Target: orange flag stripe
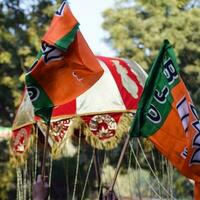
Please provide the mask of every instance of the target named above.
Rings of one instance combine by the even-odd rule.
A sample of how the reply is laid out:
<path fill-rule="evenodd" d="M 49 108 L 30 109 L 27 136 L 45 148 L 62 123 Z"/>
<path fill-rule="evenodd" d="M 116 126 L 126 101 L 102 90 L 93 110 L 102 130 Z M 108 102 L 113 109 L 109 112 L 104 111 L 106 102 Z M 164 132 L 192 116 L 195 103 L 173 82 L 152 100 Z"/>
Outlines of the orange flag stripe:
<path fill-rule="evenodd" d="M 44 36 L 43 35 L 42 41 L 44 41 L 48 43 L 49 44 L 54 45 L 56 41 L 60 39 L 70 33 L 73 28 L 79 23 L 73 15 L 68 5 L 64 2 L 65 3 L 61 5 L 61 7 L 64 6 L 63 9 L 63 10 L 60 16 L 55 14 L 50 26 L 48 30 Z"/>
<path fill-rule="evenodd" d="M 196 133 L 194 128 L 190 124 L 188 130 L 189 134 L 185 133 L 180 117 L 177 111 L 177 109 L 173 109 L 172 109 L 163 125 L 160 130 L 159 130 L 149 138 L 166 157 L 166 158 L 170 160 L 175 167 L 184 175 L 197 181 L 200 181 L 200 176 L 199 165 L 190 165 L 190 161 L 193 154 L 195 150 L 192 146 L 188 141 L 192 141 Z M 182 98 L 186 97 L 187 102 L 192 103 L 191 99 L 187 91 L 183 82 L 181 81 L 172 91 L 174 101 L 172 105 L 175 108 L 176 108 L 177 104 Z M 188 150 L 188 154 L 186 158 L 181 155 L 183 151 L 186 146 Z M 189 123 L 193 122 L 196 119 L 190 111 L 189 117 L 190 115 Z"/>
<path fill-rule="evenodd" d="M 45 64 L 44 59 L 40 59 L 36 67 L 32 71 L 31 73 L 34 78 L 40 85 L 44 90 L 54 104 L 55 105 L 61 105 L 72 100 L 78 96 L 89 88 L 100 78 L 103 73 L 103 70 L 98 62 L 96 58 L 88 46 L 80 31 L 78 31 L 74 42 L 70 46 L 67 52 L 62 54 L 63 59 L 52 61 L 48 64 Z"/>

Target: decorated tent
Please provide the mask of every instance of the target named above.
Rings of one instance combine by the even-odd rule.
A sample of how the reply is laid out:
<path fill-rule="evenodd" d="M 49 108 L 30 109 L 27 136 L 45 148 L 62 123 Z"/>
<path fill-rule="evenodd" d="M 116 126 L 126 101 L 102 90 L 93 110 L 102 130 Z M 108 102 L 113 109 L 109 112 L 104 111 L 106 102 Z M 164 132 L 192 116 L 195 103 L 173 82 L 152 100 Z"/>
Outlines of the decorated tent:
<path fill-rule="evenodd" d="M 95 148 L 100 149 L 110 149 L 115 148 L 120 141 L 124 134 L 128 132 L 131 122 L 136 111 L 138 102 L 143 90 L 146 74 L 138 64 L 132 61 L 116 58 L 100 57 L 99 55 L 98 59 L 104 71 L 103 75 L 93 86 L 80 96 L 68 103 L 54 108 L 51 120 L 49 143 L 52 149 L 52 153 L 56 154 L 62 150 L 62 148 L 65 144 L 66 138 L 76 135 L 78 129 L 81 129 L 84 140 Z M 24 93 L 22 102 L 17 112 L 15 120 L 13 124 L 13 130 L 11 146 L 14 157 L 23 157 L 28 150 L 31 143 L 31 140 L 35 135 L 36 126 L 45 136 L 46 126 L 42 119 L 34 115 L 33 108 L 26 91 Z"/>
<path fill-rule="evenodd" d="M 104 71 L 103 75 L 91 88 L 75 99 L 68 103 L 54 108 L 51 120 L 48 141 L 49 150 L 51 159 L 62 157 L 66 148 L 70 148 L 69 140 L 73 141 L 77 141 L 77 138 L 80 138 L 94 149 L 107 150 L 116 149 L 118 145 L 128 132 L 135 113 L 136 113 L 138 103 L 143 90 L 144 84 L 147 76 L 143 69 L 135 62 L 133 61 L 117 58 L 113 58 L 98 56 L 98 60 Z M 22 101 L 18 109 L 13 125 L 13 130 L 11 140 L 11 149 L 13 163 L 18 166 L 17 175 L 19 191 L 23 191 L 20 187 L 29 181 L 32 182 L 37 173 L 38 165 L 40 165 L 39 155 L 40 147 L 43 148 L 44 138 L 46 135 L 47 127 L 44 121 L 39 117 L 34 115 L 34 111 L 26 89 L 23 95 Z M 32 169 L 34 176 L 27 178 L 27 176 L 23 176 L 24 170 L 26 171 L 26 166 L 30 165 L 29 157 L 31 157 Z M 18 193 L 18 197 L 26 194 L 25 190 L 24 192 Z M 78 144 L 77 147 L 80 150 Z"/>

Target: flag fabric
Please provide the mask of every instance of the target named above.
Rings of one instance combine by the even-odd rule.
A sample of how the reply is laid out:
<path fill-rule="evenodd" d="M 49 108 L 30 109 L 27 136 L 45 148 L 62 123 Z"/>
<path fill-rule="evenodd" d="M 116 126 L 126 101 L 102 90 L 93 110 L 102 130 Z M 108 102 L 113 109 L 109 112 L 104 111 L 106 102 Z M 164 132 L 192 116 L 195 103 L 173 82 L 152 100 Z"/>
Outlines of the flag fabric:
<path fill-rule="evenodd" d="M 79 24 L 72 14 L 66 1 L 65 0 L 55 14 L 49 29 L 42 39 L 41 51 L 39 52 L 35 62 L 29 71 L 26 75 L 26 81 L 27 89 L 35 110 L 36 115 L 40 116 L 46 121 L 48 121 L 50 115 L 53 107 L 56 106 L 61 105 L 72 100 L 87 90 L 100 78 L 103 73 L 103 70 L 87 44 L 79 29 Z"/>
<path fill-rule="evenodd" d="M 149 138 L 160 152 L 177 168 L 180 173 L 196 182 L 195 191 L 195 200 L 200 199 L 200 122 L 194 105 L 193 104 L 188 91 L 185 86 L 185 85 L 180 76 L 178 67 L 173 49 L 169 42 L 165 40 L 157 58 L 153 64 L 145 85 L 141 99 L 139 103 L 137 112 L 130 130 L 131 137 L 138 137 L 140 136 Z"/>

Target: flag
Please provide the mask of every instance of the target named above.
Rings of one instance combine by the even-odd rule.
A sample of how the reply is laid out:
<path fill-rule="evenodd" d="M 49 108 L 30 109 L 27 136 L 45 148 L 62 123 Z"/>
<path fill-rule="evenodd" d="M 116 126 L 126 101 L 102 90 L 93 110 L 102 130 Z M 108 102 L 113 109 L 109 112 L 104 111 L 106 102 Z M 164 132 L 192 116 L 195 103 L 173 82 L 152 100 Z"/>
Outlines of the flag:
<path fill-rule="evenodd" d="M 197 112 L 183 81 L 180 76 L 178 67 L 173 49 L 169 42 L 165 40 L 157 58 L 153 64 L 145 85 L 141 99 L 139 103 L 137 112 L 130 130 L 130 135 L 133 137 L 140 137 L 138 136 L 146 137 L 152 141 L 156 147 L 178 170 L 182 174 L 187 177 L 196 181 L 196 186 L 195 191 L 196 199 L 200 199 L 200 188 L 198 187 L 200 180 L 200 123 Z"/>
<path fill-rule="evenodd" d="M 72 100 L 87 90 L 100 78 L 103 73 L 103 70 L 87 44 L 79 29 L 79 25 L 72 13 L 66 1 L 64 1 L 56 13 L 48 30 L 42 39 L 41 51 L 38 54 L 36 60 L 26 76 L 26 84 L 29 95 L 34 107 L 36 115 L 41 116 L 46 121 L 48 121 L 53 107 L 56 106 L 61 105 Z"/>

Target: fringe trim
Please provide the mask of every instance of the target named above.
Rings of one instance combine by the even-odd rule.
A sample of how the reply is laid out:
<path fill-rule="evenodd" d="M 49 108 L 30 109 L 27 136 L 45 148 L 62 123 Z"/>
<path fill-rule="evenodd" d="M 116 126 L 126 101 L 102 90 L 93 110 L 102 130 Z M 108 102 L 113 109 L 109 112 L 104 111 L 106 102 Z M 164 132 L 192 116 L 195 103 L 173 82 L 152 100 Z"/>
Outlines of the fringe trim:
<path fill-rule="evenodd" d="M 52 131 L 50 131 L 50 138 L 52 139 L 53 143 L 51 147 L 51 154 L 53 159 L 57 159 L 67 154 L 68 156 L 68 152 L 67 148 L 69 143 L 71 143 L 76 140 L 74 134 L 77 130 L 82 129 L 82 136 L 88 144 L 95 148 L 103 150 L 110 150 L 116 148 L 120 142 L 123 136 L 128 133 L 129 129 L 130 126 L 133 119 L 133 114 L 129 113 L 123 113 L 119 120 L 117 124 L 117 128 L 115 131 L 115 135 L 112 137 L 108 139 L 100 140 L 97 136 L 93 134 L 89 127 L 80 116 L 78 116 L 74 118 L 72 118 L 72 123 L 68 128 L 66 131 L 64 136 L 61 142 L 59 142 L 55 141 Z M 33 125 L 32 133 L 29 139 L 29 140 L 27 148 L 24 153 L 17 153 L 13 152 L 12 147 L 11 149 L 12 140 L 12 138 L 10 142 L 11 162 L 12 166 L 20 166 L 24 164 L 24 163 L 27 159 L 29 153 L 34 145 L 36 137 L 35 136 L 35 128 Z M 45 124 L 42 123 L 42 127 L 46 130 Z M 71 156 L 70 154 L 69 152 L 69 156 Z"/>
<path fill-rule="evenodd" d="M 131 117 L 131 115 L 127 113 L 124 113 L 120 118 L 120 119 L 118 123 L 116 131 L 114 136 L 110 138 L 105 140 L 101 140 L 91 132 L 88 126 L 84 129 L 83 134 L 85 135 L 85 139 L 92 147 L 103 150 L 110 150 L 116 148 L 120 142 L 123 136 L 128 133 L 129 128 L 131 124 L 133 117 Z"/>
<path fill-rule="evenodd" d="M 118 123 L 116 131 L 114 136 L 108 139 L 102 140 L 99 139 L 98 136 L 94 135 L 87 124 L 84 121 L 81 117 L 79 117 L 73 118 L 73 121 L 66 132 L 64 137 L 62 141 L 59 143 L 55 141 L 54 142 L 52 149 L 52 154 L 54 158 L 57 158 L 61 156 L 64 152 L 65 147 L 69 141 L 70 140 L 75 139 L 74 136 L 74 132 L 77 130 L 82 129 L 82 135 L 87 143 L 93 147 L 98 149 L 105 150 L 110 150 L 116 148 L 120 142 L 123 136 L 128 133 L 133 117 L 130 113 L 123 113 Z"/>
<path fill-rule="evenodd" d="M 60 143 L 59 143 L 55 141 L 53 142 L 52 151 L 52 158 L 57 159 L 65 155 L 66 157 L 66 153 L 68 155 L 72 154 L 69 152 L 67 152 L 67 146 L 70 143 L 76 142 L 77 137 L 74 136 L 74 132 L 80 129 L 82 129 L 82 136 L 88 144 L 95 148 L 99 149 L 110 150 L 116 148 L 120 142 L 123 136 L 128 133 L 129 128 L 133 119 L 133 118 L 132 114 L 128 113 L 123 113 L 118 123 L 116 131 L 114 136 L 108 139 L 102 140 L 99 139 L 98 136 L 94 135 L 87 124 L 84 121 L 81 117 L 77 117 L 72 119 L 73 121 L 66 132 L 64 137 Z M 51 134 L 52 140 L 53 138 Z"/>
<path fill-rule="evenodd" d="M 29 137 L 26 149 L 25 148 L 25 152 L 21 153 L 14 152 L 12 148 L 13 140 L 11 136 L 10 142 L 10 146 L 9 144 L 10 148 L 9 150 L 10 152 L 10 161 L 9 161 L 12 167 L 18 167 L 24 165 L 29 155 L 29 154 L 32 150 L 32 149 L 34 146 L 36 138 L 35 135 L 35 129 L 34 124 L 33 124 L 30 137 Z"/>
<path fill-rule="evenodd" d="M 64 155 L 69 154 L 69 156 L 71 155 L 69 151 L 68 153 L 67 146 L 70 143 L 72 143 L 72 138 L 74 138 L 74 134 L 75 130 L 77 130 L 81 128 L 85 123 L 84 122 L 81 118 L 82 117 L 77 117 L 72 119 L 73 121 L 71 125 L 69 126 L 67 131 L 66 131 L 64 136 L 61 142 L 59 142 L 55 141 L 53 136 L 51 135 L 54 133 L 50 132 L 50 136 L 54 142 L 53 141 L 52 151 L 51 151 L 53 159 L 57 159 L 61 157 Z"/>

